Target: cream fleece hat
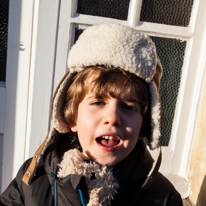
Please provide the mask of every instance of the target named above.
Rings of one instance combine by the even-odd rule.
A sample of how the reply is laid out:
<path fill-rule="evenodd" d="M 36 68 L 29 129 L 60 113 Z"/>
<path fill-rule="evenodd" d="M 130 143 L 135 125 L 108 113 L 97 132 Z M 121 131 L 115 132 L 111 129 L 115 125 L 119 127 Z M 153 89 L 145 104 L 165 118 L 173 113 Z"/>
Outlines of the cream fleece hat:
<path fill-rule="evenodd" d="M 146 137 L 148 141 L 150 149 L 154 149 L 159 146 L 160 130 L 160 108 L 159 93 L 160 79 L 162 75 L 162 67 L 156 53 L 156 49 L 154 44 L 147 34 L 140 32 L 135 29 L 117 24 L 103 24 L 89 27 L 82 33 L 77 41 L 69 52 L 68 63 L 69 70 L 63 78 L 56 90 L 53 99 L 51 111 L 53 126 L 55 129 L 61 133 L 66 133 L 70 131 L 69 126 L 64 117 L 64 109 L 66 102 L 66 93 L 73 80 L 73 78 L 77 73 L 81 71 L 86 67 L 90 66 L 103 65 L 111 68 L 114 67 L 118 67 L 135 74 L 146 81 L 149 89 L 150 101 L 150 106 L 151 110 L 150 114 L 151 124 L 147 126 L 151 129 L 150 135 Z"/>

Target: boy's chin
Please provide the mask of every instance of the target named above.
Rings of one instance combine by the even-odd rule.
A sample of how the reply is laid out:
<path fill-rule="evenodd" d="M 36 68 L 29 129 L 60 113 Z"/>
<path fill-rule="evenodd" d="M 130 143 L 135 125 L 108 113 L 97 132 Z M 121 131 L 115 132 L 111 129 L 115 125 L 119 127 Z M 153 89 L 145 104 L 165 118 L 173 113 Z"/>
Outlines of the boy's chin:
<path fill-rule="evenodd" d="M 113 157 L 115 158 L 110 157 L 98 158 L 94 157 L 89 151 L 86 151 L 83 153 L 93 161 L 100 165 L 105 166 L 114 166 L 121 161 L 120 159 Z"/>
<path fill-rule="evenodd" d="M 119 161 L 107 160 L 102 160 L 104 161 L 98 160 L 100 161 L 95 161 L 96 163 L 103 166 L 107 166 L 111 167 L 114 166 L 119 163 Z"/>

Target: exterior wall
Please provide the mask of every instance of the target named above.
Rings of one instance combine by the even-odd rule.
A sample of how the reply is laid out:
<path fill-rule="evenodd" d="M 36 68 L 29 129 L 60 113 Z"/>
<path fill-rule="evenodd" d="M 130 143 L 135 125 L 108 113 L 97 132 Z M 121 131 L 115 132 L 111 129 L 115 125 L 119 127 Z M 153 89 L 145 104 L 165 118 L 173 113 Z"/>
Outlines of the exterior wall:
<path fill-rule="evenodd" d="M 191 182 L 191 193 L 189 198 L 193 204 L 197 205 L 198 206 L 205 206 L 206 200 L 206 195 L 205 197 L 206 191 L 206 77 L 205 79 L 202 94 L 200 105 L 197 118 L 197 123 L 195 133 L 195 137 L 192 152 L 190 166 L 189 174 L 189 178 Z M 205 65 L 205 71 L 206 69 L 206 63 Z"/>

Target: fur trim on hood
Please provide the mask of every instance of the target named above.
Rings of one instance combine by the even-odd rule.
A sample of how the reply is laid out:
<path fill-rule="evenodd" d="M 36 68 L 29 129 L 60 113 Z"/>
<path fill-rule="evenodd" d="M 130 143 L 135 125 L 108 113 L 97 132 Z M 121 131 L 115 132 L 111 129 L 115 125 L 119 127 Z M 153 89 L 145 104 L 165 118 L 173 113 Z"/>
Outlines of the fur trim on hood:
<path fill-rule="evenodd" d="M 97 164 L 94 162 L 87 162 L 88 158 L 82 153 L 76 149 L 71 149 L 73 150 L 70 150 L 64 154 L 63 159 L 59 165 L 60 169 L 58 173 L 58 177 L 63 178 L 69 175 L 70 174 L 74 174 L 81 175 L 85 177 L 89 192 L 89 196 L 90 196 L 88 205 L 86 206 L 106 206 L 111 205 L 110 202 L 113 198 L 114 195 L 117 194 L 117 190 L 119 187 L 117 180 L 113 177 L 113 173 L 111 169 L 106 166 L 101 166 Z M 95 179 L 91 179 L 91 178 L 94 173 L 95 175 Z"/>

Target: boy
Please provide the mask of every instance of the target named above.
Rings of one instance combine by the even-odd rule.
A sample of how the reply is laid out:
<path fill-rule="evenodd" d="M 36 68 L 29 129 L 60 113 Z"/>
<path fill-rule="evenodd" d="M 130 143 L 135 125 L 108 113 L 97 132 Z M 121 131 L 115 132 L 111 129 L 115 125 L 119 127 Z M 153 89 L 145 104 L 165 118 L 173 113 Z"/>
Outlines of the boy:
<path fill-rule="evenodd" d="M 178 206 L 182 205 L 181 197 L 169 181 L 158 172 L 161 159 L 161 154 L 159 142 L 160 133 L 159 129 L 160 113 L 159 93 L 160 79 L 162 72 L 162 68 L 153 43 L 146 34 L 141 33 L 131 28 L 114 24 L 89 27 L 84 31 L 70 52 L 68 62 L 70 70 L 62 79 L 53 97 L 51 112 L 53 126 L 45 140 L 35 154 L 32 160 L 26 161 L 20 169 L 16 177 L 2 195 L 0 199 L 0 205 L 36 205 L 40 206 L 47 205 L 72 205 L 76 206 L 85 205 L 119 205 L 159 205 Z M 158 158 L 154 163 L 146 147 L 143 137 L 148 139 L 149 148 L 153 149 L 158 148 L 160 153 Z"/>

